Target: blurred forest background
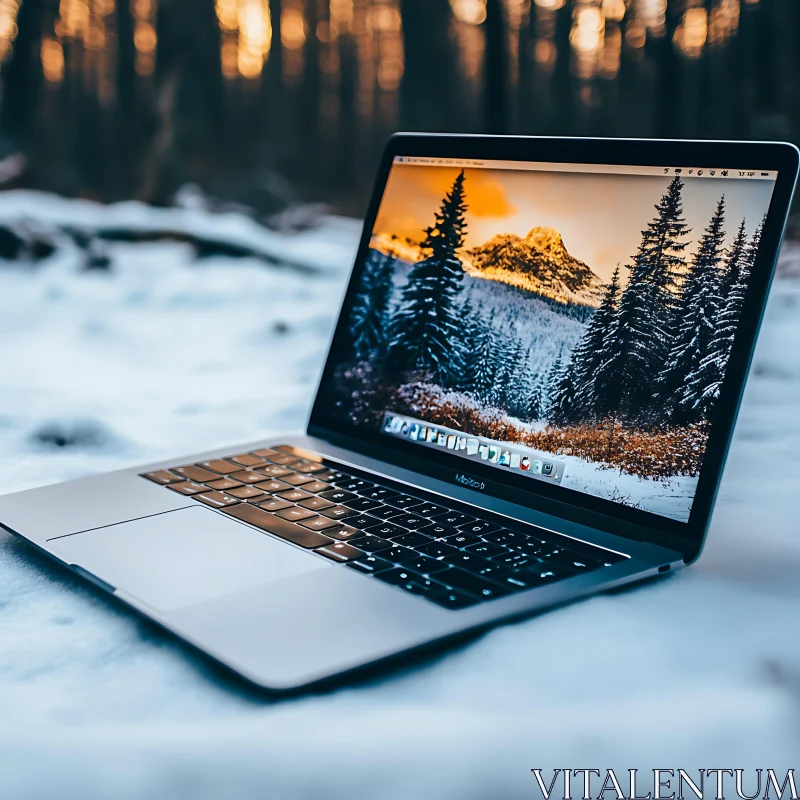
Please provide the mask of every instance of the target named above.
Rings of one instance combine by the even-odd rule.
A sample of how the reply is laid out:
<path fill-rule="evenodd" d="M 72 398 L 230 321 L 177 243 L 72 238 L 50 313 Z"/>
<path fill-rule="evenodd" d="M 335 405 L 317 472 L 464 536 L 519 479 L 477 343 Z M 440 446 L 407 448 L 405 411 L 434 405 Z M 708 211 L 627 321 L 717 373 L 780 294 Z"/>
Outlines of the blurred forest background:
<path fill-rule="evenodd" d="M 0 0 L 0 186 L 29 187 L 108 202 L 133 197 L 155 205 L 171 204 L 180 188 L 192 184 L 222 205 L 253 209 L 263 219 L 299 202 L 322 203 L 342 214 L 363 215 L 377 159 L 387 136 L 397 130 L 620 136 L 800 139 L 800 0 Z"/>

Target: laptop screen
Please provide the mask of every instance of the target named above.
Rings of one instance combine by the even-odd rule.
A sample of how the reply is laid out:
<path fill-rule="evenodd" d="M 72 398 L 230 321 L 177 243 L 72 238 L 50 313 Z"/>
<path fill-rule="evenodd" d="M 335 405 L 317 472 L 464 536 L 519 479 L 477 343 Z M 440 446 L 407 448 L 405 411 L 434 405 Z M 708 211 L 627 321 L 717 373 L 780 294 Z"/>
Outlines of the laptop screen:
<path fill-rule="evenodd" d="M 345 340 L 322 391 L 330 417 L 384 437 L 404 439 L 418 447 L 450 452 L 453 458 L 493 466 L 499 477 L 509 472 L 683 522 L 689 518 L 708 437 L 777 173 L 675 164 L 652 167 L 463 160 L 397 156 L 392 164 L 354 299 L 344 313 Z"/>

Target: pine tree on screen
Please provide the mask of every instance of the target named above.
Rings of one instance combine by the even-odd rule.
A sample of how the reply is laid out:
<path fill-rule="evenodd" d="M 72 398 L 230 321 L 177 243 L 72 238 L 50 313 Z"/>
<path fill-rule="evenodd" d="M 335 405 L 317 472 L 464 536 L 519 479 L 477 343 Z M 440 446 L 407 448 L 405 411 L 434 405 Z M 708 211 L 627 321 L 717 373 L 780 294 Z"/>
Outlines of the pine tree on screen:
<path fill-rule="evenodd" d="M 719 290 L 720 307 L 710 348 L 701 365 L 707 382 L 703 389 L 704 403 L 712 404 L 718 396 L 740 318 L 749 274 L 745 257 L 748 242 L 746 234 L 744 218 L 726 257 Z"/>
<path fill-rule="evenodd" d="M 605 358 L 598 370 L 597 384 L 602 386 L 602 391 L 596 388 L 596 394 L 603 396 L 596 409 L 615 417 L 620 416 L 629 420 L 640 420 L 651 409 L 656 393 L 658 379 L 666 359 L 675 316 L 674 289 L 678 275 L 685 265 L 683 253 L 689 242 L 684 239 L 690 233 L 683 216 L 682 197 L 683 182 L 676 176 L 655 208 L 657 214 L 642 233 L 642 241 L 634 258 L 629 281 L 622 293 L 616 317 L 604 341 Z"/>
<path fill-rule="evenodd" d="M 466 299 L 458 310 L 459 324 L 453 344 L 454 350 L 457 354 L 458 368 L 451 370 L 448 376 L 448 387 L 461 391 L 468 391 L 473 380 L 472 367 L 474 363 L 474 351 L 479 335 L 479 316 L 474 309 L 469 299 Z"/>
<path fill-rule="evenodd" d="M 459 374 L 463 368 L 453 346 L 459 339 L 460 320 L 457 311 L 456 299 L 461 289 L 464 270 L 456 252 L 462 247 L 466 233 L 465 173 L 461 170 L 435 216 L 435 224 L 426 229 L 421 248 L 427 255 L 412 268 L 391 327 L 391 359 L 393 366 L 402 371 L 427 374 L 430 378 L 444 382 L 450 377 Z"/>
<path fill-rule="evenodd" d="M 743 257 L 745 266 L 749 274 L 753 273 L 766 219 L 765 214 L 753 235 L 748 242 L 745 248 Z"/>
<path fill-rule="evenodd" d="M 507 408 L 513 367 L 512 361 L 513 357 L 510 350 L 507 336 L 502 337 L 495 335 L 493 339 L 492 361 L 494 366 L 494 380 L 488 395 L 488 401 L 493 405 L 500 407 Z"/>
<path fill-rule="evenodd" d="M 385 355 L 387 343 L 387 334 L 390 316 L 389 311 L 392 289 L 392 282 L 395 266 L 393 257 L 372 249 L 365 265 L 360 288 L 350 315 L 350 330 L 354 353 L 357 359 L 370 360 L 379 359 Z"/>
<path fill-rule="evenodd" d="M 560 370 L 550 392 L 550 404 L 549 419 L 555 424 L 566 424 L 572 422 L 575 417 L 575 382 L 570 360 Z"/>
<path fill-rule="evenodd" d="M 745 266 L 745 258 L 748 241 L 746 233 L 746 220 L 742 219 L 735 238 L 726 255 L 720 286 L 720 296 L 724 302 L 728 296 L 733 286 L 739 282 L 742 270 Z"/>
<path fill-rule="evenodd" d="M 550 422 L 558 425 L 567 423 L 571 418 L 573 407 L 575 388 L 572 378 L 571 359 L 563 360 L 563 353 L 560 353 L 550 370 L 547 380 L 547 417 Z"/>
<path fill-rule="evenodd" d="M 712 399 L 704 391 L 714 380 L 714 365 L 706 358 L 710 354 L 720 307 L 720 267 L 724 253 L 724 222 L 725 202 L 723 196 L 718 203 L 715 212 L 702 237 L 690 271 L 681 287 L 675 340 L 670 352 L 663 380 L 665 401 L 670 409 L 673 422 L 680 424 L 695 422 L 706 417 L 712 404 Z"/>
<path fill-rule="evenodd" d="M 684 252 L 689 243 L 685 238 L 690 231 L 683 218 L 682 192 L 684 184 L 680 178 L 676 176 L 669 185 L 667 191 L 656 206 L 657 215 L 642 233 L 642 242 L 639 250 L 645 280 L 659 289 L 659 299 L 663 307 L 658 307 L 654 310 L 660 313 L 671 305 L 671 291 L 675 286 L 678 275 L 685 266 Z"/>
<path fill-rule="evenodd" d="M 635 420 L 653 393 L 660 360 L 655 340 L 660 336 L 666 336 L 665 332 L 656 326 L 651 310 L 655 304 L 656 290 L 652 283 L 647 283 L 646 268 L 642 263 L 645 258 L 639 253 L 627 285 L 621 297 L 617 312 L 602 345 L 603 356 L 595 373 L 593 392 L 593 410 L 600 415 L 608 413 Z"/>
<path fill-rule="evenodd" d="M 530 358 L 519 338 L 515 337 L 514 341 L 508 347 L 503 373 L 506 382 L 505 387 L 505 395 L 503 405 L 511 416 L 522 417 L 526 412 L 529 393 L 529 366 Z"/>
<path fill-rule="evenodd" d="M 582 338 L 575 350 L 572 359 L 575 387 L 575 409 L 583 416 L 598 416 L 596 405 L 596 380 L 599 368 L 608 358 L 606 347 L 610 332 L 614 326 L 620 290 L 619 275 L 619 265 L 612 275 L 611 282 L 606 285 L 602 301 L 589 322 Z"/>
<path fill-rule="evenodd" d="M 541 381 L 537 379 L 533 384 L 528 401 L 527 410 L 527 419 L 534 421 L 541 420 L 545 415 Z"/>
<path fill-rule="evenodd" d="M 476 322 L 476 334 L 473 347 L 468 353 L 465 359 L 464 374 L 465 389 L 474 397 L 482 402 L 486 402 L 493 387 L 496 373 L 495 352 L 493 337 L 491 328 L 483 316 L 478 315 Z"/>

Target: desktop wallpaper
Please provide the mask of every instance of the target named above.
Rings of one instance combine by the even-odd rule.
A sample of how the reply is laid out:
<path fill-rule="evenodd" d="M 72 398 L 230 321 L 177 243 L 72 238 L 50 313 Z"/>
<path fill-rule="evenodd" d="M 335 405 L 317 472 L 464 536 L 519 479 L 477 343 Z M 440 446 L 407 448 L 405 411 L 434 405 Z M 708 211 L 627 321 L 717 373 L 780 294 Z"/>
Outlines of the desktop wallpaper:
<path fill-rule="evenodd" d="M 739 178 L 734 171 L 715 179 L 678 175 L 532 171 L 394 163 L 371 238 L 369 254 L 347 322 L 347 343 L 333 374 L 333 416 L 381 431 L 387 411 L 510 446 L 535 458 L 547 453 L 564 463 L 562 486 L 678 520 L 688 520 L 715 406 L 733 342 L 774 182 Z"/>

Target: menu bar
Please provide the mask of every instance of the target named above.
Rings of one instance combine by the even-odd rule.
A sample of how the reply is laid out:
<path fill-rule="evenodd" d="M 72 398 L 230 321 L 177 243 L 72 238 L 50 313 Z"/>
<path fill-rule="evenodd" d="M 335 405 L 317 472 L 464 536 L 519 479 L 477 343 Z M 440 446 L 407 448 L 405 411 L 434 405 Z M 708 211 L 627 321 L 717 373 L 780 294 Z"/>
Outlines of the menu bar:
<path fill-rule="evenodd" d="M 393 163 L 416 166 L 434 166 L 454 168 L 492 169 L 526 171 L 643 175 L 678 176 L 683 178 L 722 179 L 776 180 L 778 173 L 774 170 L 739 170 L 728 167 L 686 166 L 646 166 L 587 164 L 467 159 L 456 159 L 408 156 L 396 156 Z"/>

